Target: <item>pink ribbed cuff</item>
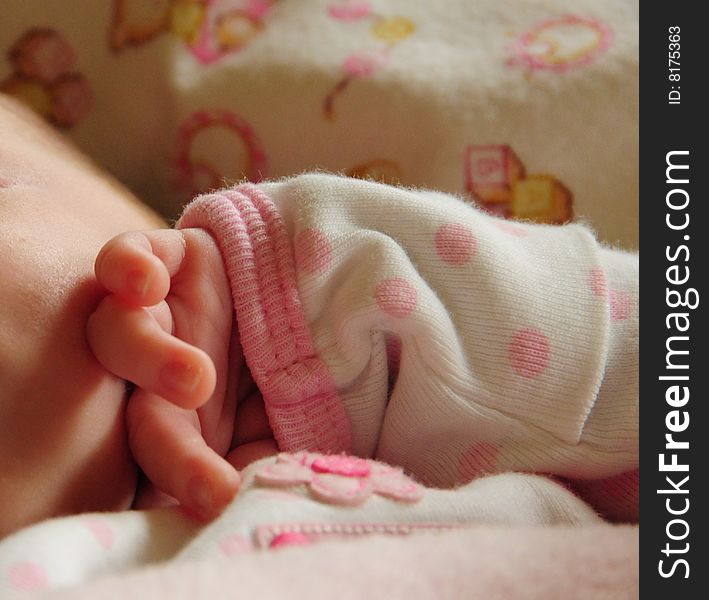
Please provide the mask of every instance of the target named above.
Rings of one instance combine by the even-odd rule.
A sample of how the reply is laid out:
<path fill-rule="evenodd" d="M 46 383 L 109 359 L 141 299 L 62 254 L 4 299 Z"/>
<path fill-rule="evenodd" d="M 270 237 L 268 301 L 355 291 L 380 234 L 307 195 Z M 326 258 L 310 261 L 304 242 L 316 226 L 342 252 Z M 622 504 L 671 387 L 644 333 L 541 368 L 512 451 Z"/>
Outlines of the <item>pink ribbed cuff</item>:
<path fill-rule="evenodd" d="M 275 206 L 263 192 L 253 185 L 247 184 L 199 197 L 188 205 L 177 224 L 178 228 L 198 227 L 207 230 L 216 240 L 221 252 L 230 284 L 243 352 L 252 375 L 262 394 L 273 433 L 281 451 L 307 450 L 323 452 L 351 452 L 351 432 L 344 408 L 327 367 L 316 355 L 298 293 L 292 247 L 283 221 Z"/>

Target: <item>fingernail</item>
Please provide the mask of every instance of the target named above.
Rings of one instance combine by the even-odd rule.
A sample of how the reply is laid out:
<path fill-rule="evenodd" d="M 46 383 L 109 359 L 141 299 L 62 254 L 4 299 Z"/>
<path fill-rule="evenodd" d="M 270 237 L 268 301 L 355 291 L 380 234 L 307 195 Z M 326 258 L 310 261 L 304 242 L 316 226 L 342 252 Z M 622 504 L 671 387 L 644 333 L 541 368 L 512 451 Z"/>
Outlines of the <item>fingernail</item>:
<path fill-rule="evenodd" d="M 181 395 L 189 395 L 195 391 L 200 381 L 201 369 L 186 364 L 181 362 L 170 362 L 162 368 L 159 375 L 161 383 L 171 390 Z"/>
<path fill-rule="evenodd" d="M 148 289 L 151 279 L 145 271 L 135 270 L 129 273 L 126 278 L 129 289 L 141 297 L 144 296 Z"/>
<path fill-rule="evenodd" d="M 197 476 L 189 481 L 187 487 L 187 493 L 191 504 L 190 508 L 197 511 L 200 516 L 204 518 L 209 517 L 213 510 L 213 504 L 214 500 L 212 488 L 205 478 Z"/>

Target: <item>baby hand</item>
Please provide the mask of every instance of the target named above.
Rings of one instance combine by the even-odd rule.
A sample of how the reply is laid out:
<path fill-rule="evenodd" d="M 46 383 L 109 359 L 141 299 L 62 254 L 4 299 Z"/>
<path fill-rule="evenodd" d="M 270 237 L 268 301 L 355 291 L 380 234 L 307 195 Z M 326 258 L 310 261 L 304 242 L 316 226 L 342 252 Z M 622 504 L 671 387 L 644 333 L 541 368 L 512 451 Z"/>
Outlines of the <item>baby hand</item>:
<path fill-rule="evenodd" d="M 229 286 L 216 243 L 208 233 L 199 229 L 126 232 L 104 245 L 95 262 L 96 278 L 109 292 L 89 319 L 87 332 L 90 345 L 97 358 L 108 371 L 135 384 L 135 389 L 128 403 L 126 415 L 130 447 L 136 461 L 151 482 L 200 518 L 210 519 L 218 515 L 234 496 L 240 484 L 239 472 L 223 457 L 230 450 L 234 430 L 237 394 L 231 388 L 239 385 L 229 373 L 239 375 L 243 360 L 237 339 L 232 341 L 232 306 Z"/>

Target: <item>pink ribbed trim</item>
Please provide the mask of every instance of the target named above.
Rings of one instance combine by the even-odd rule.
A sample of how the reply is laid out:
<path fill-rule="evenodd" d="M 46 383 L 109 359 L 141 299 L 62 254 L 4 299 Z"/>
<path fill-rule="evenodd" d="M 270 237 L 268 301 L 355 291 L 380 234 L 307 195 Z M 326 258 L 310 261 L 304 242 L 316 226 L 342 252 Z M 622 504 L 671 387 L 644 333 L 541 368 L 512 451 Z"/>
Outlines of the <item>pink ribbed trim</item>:
<path fill-rule="evenodd" d="M 308 450 L 323 452 L 351 452 L 351 434 L 348 419 L 327 367 L 316 355 L 296 286 L 296 274 L 291 245 L 284 222 L 271 200 L 255 186 L 246 184 L 234 188 L 198 197 L 186 207 L 177 228 L 199 227 L 208 230 L 217 242 L 223 257 L 232 292 L 234 307 L 244 354 L 252 375 L 262 394 L 271 426 L 280 449 L 286 451 Z"/>

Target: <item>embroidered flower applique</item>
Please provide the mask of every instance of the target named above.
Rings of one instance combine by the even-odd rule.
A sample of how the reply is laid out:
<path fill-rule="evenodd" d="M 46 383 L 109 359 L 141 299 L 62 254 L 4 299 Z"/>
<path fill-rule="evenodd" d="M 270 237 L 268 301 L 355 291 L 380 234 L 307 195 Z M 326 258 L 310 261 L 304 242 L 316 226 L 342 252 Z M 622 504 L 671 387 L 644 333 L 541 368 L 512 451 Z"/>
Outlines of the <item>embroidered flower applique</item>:
<path fill-rule="evenodd" d="M 405 475 L 402 470 L 376 461 L 345 455 L 326 455 L 304 452 L 292 454 L 281 453 L 275 462 L 262 467 L 256 474 L 256 481 L 261 485 L 272 487 L 288 487 L 305 484 L 311 495 L 322 502 L 341 505 L 356 506 L 363 504 L 374 494 L 402 502 L 415 503 L 423 498 L 424 488 Z"/>

